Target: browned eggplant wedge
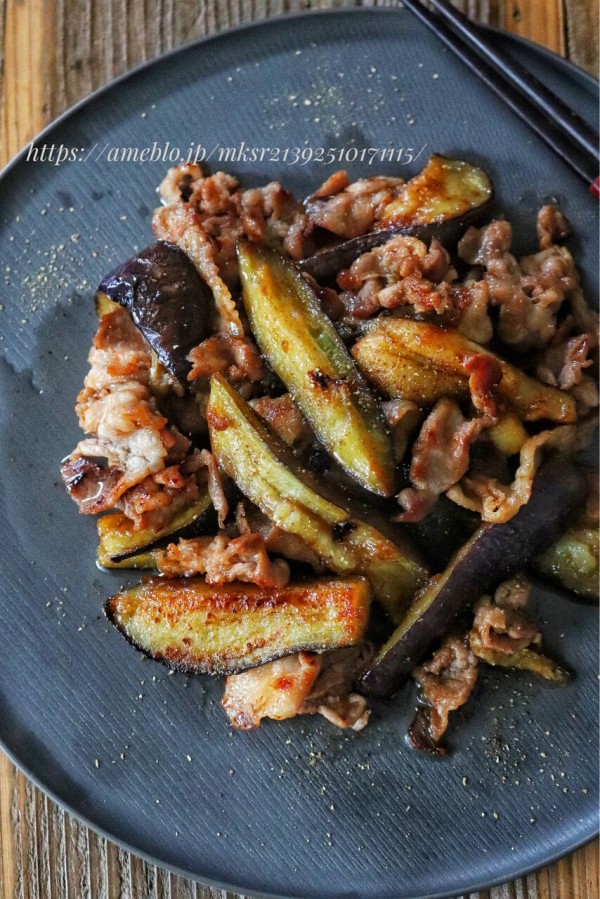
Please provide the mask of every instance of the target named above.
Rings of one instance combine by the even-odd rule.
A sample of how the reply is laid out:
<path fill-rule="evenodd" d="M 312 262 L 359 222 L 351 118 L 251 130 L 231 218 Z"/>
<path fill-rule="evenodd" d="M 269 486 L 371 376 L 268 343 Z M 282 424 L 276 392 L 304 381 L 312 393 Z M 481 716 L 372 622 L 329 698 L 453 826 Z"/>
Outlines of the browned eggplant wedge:
<path fill-rule="evenodd" d="M 571 673 L 562 667 L 551 658 L 536 650 L 525 647 L 513 653 L 503 653 L 483 646 L 476 633 L 472 632 L 469 638 L 470 649 L 477 658 L 491 666 L 526 671 L 536 675 L 556 685 L 564 685 L 572 679 Z"/>
<path fill-rule="evenodd" d="M 445 329 L 429 323 L 400 318 L 382 318 L 352 349 L 352 354 L 365 377 L 387 395 L 413 401 L 423 405 L 431 404 L 444 396 L 468 396 L 469 390 L 468 364 L 475 356 L 482 355 L 496 360 L 502 372 L 502 378 L 497 388 L 498 394 L 510 404 L 524 421 L 547 419 L 569 424 L 576 420 L 576 407 L 574 399 L 566 392 L 539 382 L 453 329 Z"/>
<path fill-rule="evenodd" d="M 367 622 L 370 600 L 370 588 L 367 580 L 360 577 L 321 579 L 268 589 L 247 584 L 209 585 L 201 577 L 169 580 L 154 578 L 109 599 L 105 605 L 106 615 L 136 648 L 177 670 L 215 675 L 229 675 L 299 651 L 323 651 L 361 643 Z"/>
<path fill-rule="evenodd" d="M 446 245 L 455 242 L 467 227 L 480 221 L 490 210 L 493 194 L 492 182 L 482 169 L 466 162 L 433 155 L 421 173 L 408 182 L 398 198 L 385 209 L 378 229 L 323 250 L 300 262 L 300 268 L 322 283 L 330 282 L 341 270 L 349 267 L 355 259 L 401 233 L 414 236 L 426 242 L 435 237 Z"/>
<path fill-rule="evenodd" d="M 304 414 L 321 443 L 351 477 L 368 490 L 382 496 L 392 496 L 395 485 L 395 465 L 391 438 L 378 403 L 330 321 L 324 313 L 313 290 L 291 261 L 274 249 L 240 240 L 238 250 L 244 304 L 255 338 L 273 369 L 289 390 L 291 397 Z"/>
<path fill-rule="evenodd" d="M 341 574 L 360 573 L 369 579 L 375 596 L 395 622 L 400 620 L 412 595 L 425 581 L 427 574 L 416 553 L 398 532 L 379 520 L 370 507 L 359 506 L 336 491 L 326 497 L 324 486 L 307 470 L 301 467 L 290 449 L 269 429 L 265 423 L 221 375 L 211 378 L 211 390 L 207 413 L 212 449 L 222 470 L 232 477 L 243 494 L 254 503 L 282 530 L 300 537 L 329 569 Z"/>
<path fill-rule="evenodd" d="M 104 515 L 98 520 L 97 526 L 99 537 L 97 560 L 101 566 L 111 568 L 129 558 L 145 553 L 168 540 L 184 537 L 196 536 L 213 526 L 216 520 L 215 511 L 207 489 L 202 488 L 200 497 L 189 506 L 179 511 L 171 521 L 160 530 L 144 529 L 135 529 L 132 521 L 120 512 L 111 512 Z M 147 567 L 143 564 L 131 567 Z M 121 564 L 117 567 L 127 567 Z"/>
<path fill-rule="evenodd" d="M 397 227 L 413 225 L 441 223 L 450 219 L 464 217 L 476 210 L 481 213 L 482 209 L 488 209 L 493 195 L 493 188 L 489 177 L 483 169 L 463 160 L 449 158 L 438 154 L 433 154 L 422 171 L 416 176 L 409 180 L 397 198 L 385 207 L 380 220 L 387 225 Z"/>
<path fill-rule="evenodd" d="M 121 264 L 103 279 L 98 291 L 128 310 L 134 322 L 157 355 L 161 363 L 184 385 L 191 367 L 187 359 L 190 350 L 202 341 L 209 333 L 211 311 L 214 305 L 212 292 L 185 253 L 177 247 L 163 241 L 158 241 Z"/>
<path fill-rule="evenodd" d="M 395 691 L 433 643 L 445 633 L 458 613 L 502 581 L 513 575 L 555 541 L 564 530 L 574 512 L 581 504 L 585 495 L 585 482 L 580 472 L 563 456 L 556 454 L 544 461 L 535 478 L 530 499 L 511 520 L 503 524 L 481 526 L 456 555 L 442 574 L 431 579 L 429 583 L 415 598 L 404 618 L 363 675 L 361 680 L 364 690 L 375 695 L 389 695 Z"/>
<path fill-rule="evenodd" d="M 534 567 L 544 575 L 584 598 L 591 600 L 598 600 L 600 583 L 600 568 L 599 564 L 600 544 L 600 533 L 597 525 L 588 526 L 578 523 L 567 531 L 534 562 Z"/>

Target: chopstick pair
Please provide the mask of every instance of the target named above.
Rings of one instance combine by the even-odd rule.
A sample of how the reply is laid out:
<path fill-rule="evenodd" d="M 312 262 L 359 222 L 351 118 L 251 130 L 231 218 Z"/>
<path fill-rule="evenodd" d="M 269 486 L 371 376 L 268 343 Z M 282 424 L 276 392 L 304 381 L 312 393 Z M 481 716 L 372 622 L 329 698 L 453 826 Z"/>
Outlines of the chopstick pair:
<path fill-rule="evenodd" d="M 433 13 L 418 0 L 402 0 L 403 4 L 414 14 L 523 120 L 579 175 L 584 179 L 595 196 L 600 197 L 600 159 L 598 134 L 565 103 L 521 65 L 488 38 L 486 34 L 446 0 L 429 0 L 438 14 Z"/>

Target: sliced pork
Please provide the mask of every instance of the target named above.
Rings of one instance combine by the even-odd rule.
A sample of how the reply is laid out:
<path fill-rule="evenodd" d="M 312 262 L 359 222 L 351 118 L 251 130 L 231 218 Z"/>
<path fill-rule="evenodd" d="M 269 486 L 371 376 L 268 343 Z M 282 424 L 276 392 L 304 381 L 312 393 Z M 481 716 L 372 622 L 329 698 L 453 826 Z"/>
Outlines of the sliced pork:
<path fill-rule="evenodd" d="M 290 572 L 288 564 L 282 559 L 271 560 L 267 553 L 264 540 L 259 533 L 247 533 L 233 539 L 225 534 L 220 534 L 215 537 L 200 537 L 187 540 L 182 538 L 176 543 L 170 545 L 163 551 L 157 551 L 156 556 L 157 567 L 166 577 L 192 576 L 196 574 L 205 574 L 207 583 L 218 584 L 231 583 L 237 581 L 256 584 L 264 588 L 270 587 L 277 588 L 285 586 L 289 582 Z"/>

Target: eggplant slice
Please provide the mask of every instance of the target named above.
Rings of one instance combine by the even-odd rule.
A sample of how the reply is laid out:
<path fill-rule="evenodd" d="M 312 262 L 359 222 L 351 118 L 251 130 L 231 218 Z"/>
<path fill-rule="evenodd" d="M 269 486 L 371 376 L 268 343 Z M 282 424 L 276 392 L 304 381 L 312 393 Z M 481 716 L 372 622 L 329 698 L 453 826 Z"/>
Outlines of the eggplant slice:
<path fill-rule="evenodd" d="M 207 489 L 203 487 L 203 491 L 196 501 L 185 508 L 180 510 L 170 522 L 159 530 L 145 529 L 135 529 L 131 520 L 120 512 L 111 512 L 104 515 L 97 522 L 99 541 L 97 560 L 100 565 L 107 568 L 118 567 L 126 567 L 122 563 L 129 559 L 134 559 L 141 553 L 147 554 L 151 550 L 167 542 L 171 542 L 181 537 L 193 537 L 207 532 L 216 525 L 216 513 Z M 131 566 L 139 567 L 139 559 Z"/>
<path fill-rule="evenodd" d="M 366 626 L 371 595 L 367 580 L 361 577 L 323 578 L 276 588 L 263 588 L 248 584 L 209 585 L 202 577 L 175 579 L 154 578 L 110 598 L 104 608 L 108 618 L 136 648 L 178 670 L 215 675 L 229 675 L 299 651 L 323 651 L 361 643 Z"/>
<path fill-rule="evenodd" d="M 383 214 L 382 228 L 354 238 L 316 253 L 300 262 L 299 267 L 322 284 L 330 283 L 341 270 L 349 267 L 356 258 L 400 234 L 413 236 L 427 243 L 436 237 L 445 245 L 455 242 L 469 226 L 479 222 L 490 210 L 493 197 L 493 186 L 487 174 L 480 168 L 469 163 L 433 154 L 424 169 L 407 183 L 399 198 L 390 204 Z"/>
<path fill-rule="evenodd" d="M 457 614 L 499 583 L 517 572 L 554 542 L 567 526 L 571 517 L 585 499 L 585 482 L 583 476 L 564 456 L 555 453 L 542 464 L 534 481 L 530 499 L 512 519 L 502 524 L 481 526 L 456 555 L 442 574 L 431 579 L 429 583 L 415 598 L 404 618 L 363 675 L 361 681 L 364 691 L 375 695 L 389 695 L 397 689 L 433 643 L 446 632 Z"/>
<path fill-rule="evenodd" d="M 469 397 L 469 363 L 475 356 L 482 356 L 499 365 L 502 375 L 497 391 L 500 397 L 512 406 L 524 421 L 552 420 L 561 423 L 575 423 L 577 416 L 575 399 L 566 392 L 530 377 L 516 367 L 470 339 L 455 329 L 446 329 L 427 322 L 390 317 L 379 319 L 368 332 L 352 347 L 352 354 L 362 373 L 377 389 L 388 396 L 412 401 L 422 405 L 431 405 L 444 396 Z"/>
<path fill-rule="evenodd" d="M 391 439 L 381 410 L 376 399 L 330 321 L 321 309 L 315 293 L 290 260 L 274 249 L 239 240 L 238 252 L 244 304 L 255 338 L 271 366 L 286 386 L 322 444 L 351 477 L 367 490 L 382 496 L 392 496 L 395 485 L 394 459 Z"/>
<path fill-rule="evenodd" d="M 386 521 L 380 523 L 372 508 L 355 502 L 333 489 L 329 490 L 306 469 L 302 467 L 292 452 L 221 375 L 214 375 L 211 380 L 211 392 L 207 410 L 212 450 L 220 467 L 235 481 L 241 492 L 253 502 L 282 530 L 302 539 L 326 566 L 339 574 L 360 573 L 369 579 L 374 595 L 395 623 L 400 621 L 414 592 L 426 581 L 427 571 L 408 542 Z"/>
<path fill-rule="evenodd" d="M 160 361 L 182 384 L 186 384 L 191 365 L 186 359 L 190 351 L 209 335 L 211 313 L 214 303 L 212 291 L 202 279 L 186 254 L 176 246 L 159 240 L 121 264 L 103 279 L 98 291 L 128 310 L 134 322 L 157 355 Z"/>

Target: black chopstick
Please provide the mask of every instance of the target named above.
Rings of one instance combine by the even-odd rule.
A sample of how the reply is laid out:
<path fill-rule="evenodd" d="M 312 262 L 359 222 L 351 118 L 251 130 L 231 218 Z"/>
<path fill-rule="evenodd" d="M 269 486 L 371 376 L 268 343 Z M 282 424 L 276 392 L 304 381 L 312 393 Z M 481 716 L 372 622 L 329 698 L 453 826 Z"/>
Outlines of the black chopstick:
<path fill-rule="evenodd" d="M 489 87 L 524 121 L 578 174 L 582 177 L 594 192 L 598 195 L 598 168 L 597 145 L 595 153 L 591 153 L 561 125 L 561 115 L 557 121 L 536 101 L 534 88 L 528 94 L 521 89 L 500 61 L 494 66 L 488 59 L 486 51 L 469 44 L 454 30 L 452 21 L 432 13 L 417 0 L 403 0 L 404 5 L 413 13 L 431 30 Z M 595 136 L 593 130 L 586 125 L 588 136 Z"/>
<path fill-rule="evenodd" d="M 430 0 L 431 4 L 445 20 L 450 22 L 467 41 L 504 77 L 509 77 L 512 83 L 547 114 L 552 120 L 553 124 L 566 130 L 575 142 L 600 162 L 599 135 L 563 101 L 521 64 L 495 43 L 462 13 L 446 0 Z"/>

